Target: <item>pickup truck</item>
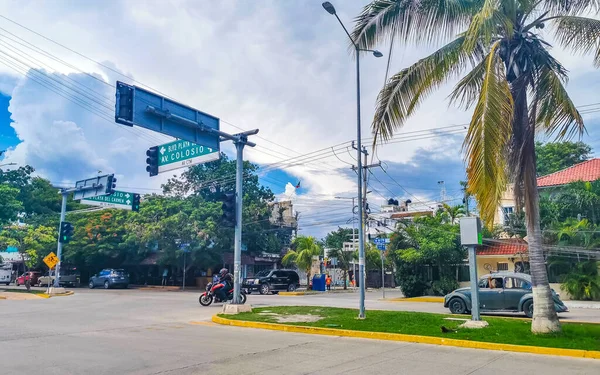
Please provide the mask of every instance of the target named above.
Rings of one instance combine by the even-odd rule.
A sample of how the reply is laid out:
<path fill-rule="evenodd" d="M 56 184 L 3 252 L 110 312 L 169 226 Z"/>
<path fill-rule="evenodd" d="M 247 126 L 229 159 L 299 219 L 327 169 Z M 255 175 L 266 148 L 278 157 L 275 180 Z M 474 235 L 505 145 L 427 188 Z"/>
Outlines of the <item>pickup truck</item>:
<path fill-rule="evenodd" d="M 69 273 L 63 274 L 61 273 L 59 283 L 60 286 L 66 286 L 75 287 L 79 286 L 80 282 L 80 277 L 79 273 Z M 50 276 L 47 275 L 38 277 L 38 286 L 44 286 L 53 285 L 55 280 L 55 275 L 53 274 Z"/>

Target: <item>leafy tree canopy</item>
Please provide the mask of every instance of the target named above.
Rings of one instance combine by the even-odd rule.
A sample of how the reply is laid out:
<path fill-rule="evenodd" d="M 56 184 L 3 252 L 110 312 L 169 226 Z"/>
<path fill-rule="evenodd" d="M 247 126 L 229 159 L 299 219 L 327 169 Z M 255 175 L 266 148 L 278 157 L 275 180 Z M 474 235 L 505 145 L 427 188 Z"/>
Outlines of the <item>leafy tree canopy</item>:
<path fill-rule="evenodd" d="M 582 142 L 563 141 L 563 142 L 546 143 L 536 142 L 535 151 L 537 161 L 536 170 L 538 176 L 542 176 L 553 173 L 571 166 L 580 163 L 589 159 L 593 149 L 588 145 Z"/>

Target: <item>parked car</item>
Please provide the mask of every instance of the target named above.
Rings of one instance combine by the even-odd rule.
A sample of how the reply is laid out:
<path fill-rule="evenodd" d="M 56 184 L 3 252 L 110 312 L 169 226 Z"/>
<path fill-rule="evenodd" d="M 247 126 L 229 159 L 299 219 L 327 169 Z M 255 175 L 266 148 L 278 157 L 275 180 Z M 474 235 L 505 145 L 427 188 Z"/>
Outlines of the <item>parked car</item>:
<path fill-rule="evenodd" d="M 12 281 L 12 264 L 8 263 L 4 264 L 0 264 L 0 283 L 4 283 L 8 286 Z"/>
<path fill-rule="evenodd" d="M 79 272 L 74 269 L 65 269 L 61 268 L 61 272 L 59 282 L 59 286 L 66 286 L 75 287 L 80 285 L 80 276 Z M 50 276 L 46 275 L 38 277 L 38 285 L 43 286 L 54 285 L 55 275 L 53 271 Z"/>
<path fill-rule="evenodd" d="M 104 269 L 97 274 L 91 277 L 88 284 L 89 288 L 92 289 L 98 286 L 102 286 L 106 289 L 117 287 L 127 288 L 129 284 L 129 275 L 122 269 Z"/>
<path fill-rule="evenodd" d="M 532 317 L 534 308 L 533 301 L 531 278 L 529 274 L 510 272 L 499 272 L 482 276 L 478 282 L 480 311 L 485 311 L 524 312 L 527 317 Z M 471 312 L 471 287 L 460 288 L 446 295 L 444 299 L 444 307 L 448 308 L 453 314 L 465 314 Z M 564 304 L 554 290 L 552 292 L 555 308 L 557 312 L 568 312 L 568 308 Z"/>
<path fill-rule="evenodd" d="M 299 285 L 299 277 L 296 271 L 281 269 L 276 270 L 263 270 L 259 272 L 252 278 L 245 278 L 241 286 L 249 293 L 256 290 L 260 292 L 260 294 L 266 294 L 271 293 L 276 294 L 280 291 L 295 291 Z"/>
<path fill-rule="evenodd" d="M 41 275 L 41 273 L 36 271 L 29 271 L 24 273 L 15 280 L 15 284 L 16 286 L 25 285 L 26 280 L 29 280 L 31 286 L 38 284 L 38 280 Z"/>

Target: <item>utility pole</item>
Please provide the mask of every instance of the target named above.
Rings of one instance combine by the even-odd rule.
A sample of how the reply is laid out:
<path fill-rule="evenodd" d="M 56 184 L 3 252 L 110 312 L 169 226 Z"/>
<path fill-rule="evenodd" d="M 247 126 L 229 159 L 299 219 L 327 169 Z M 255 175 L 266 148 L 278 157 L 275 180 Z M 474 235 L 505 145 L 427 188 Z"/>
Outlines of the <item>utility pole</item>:
<path fill-rule="evenodd" d="M 369 165 L 367 160 L 368 154 L 366 147 L 358 145 L 359 147 L 355 147 L 353 142 L 352 147 L 358 151 L 360 147 L 360 154 L 362 153 L 365 161 L 361 163 L 360 156 L 358 161 L 359 163 L 357 167 L 352 166 L 352 170 L 359 170 L 359 178 L 363 177 L 358 189 L 362 188 L 361 194 L 362 196 L 361 202 L 359 202 L 359 277 L 360 311 L 359 318 L 365 318 L 364 309 L 366 282 L 366 275 L 365 268 L 366 264 L 365 260 L 366 234 L 366 223 L 368 218 L 367 207 L 367 175 L 368 169 L 375 167 L 379 167 L 382 163 L 371 164 Z"/>

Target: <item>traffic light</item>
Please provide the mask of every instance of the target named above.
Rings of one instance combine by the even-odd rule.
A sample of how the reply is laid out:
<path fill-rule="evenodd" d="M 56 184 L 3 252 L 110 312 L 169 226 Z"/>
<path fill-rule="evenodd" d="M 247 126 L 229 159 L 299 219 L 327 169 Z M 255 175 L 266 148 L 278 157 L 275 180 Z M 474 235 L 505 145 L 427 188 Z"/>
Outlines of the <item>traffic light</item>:
<path fill-rule="evenodd" d="M 148 149 L 146 153 L 148 157 L 146 160 L 147 165 L 146 170 L 149 174 L 150 177 L 155 176 L 158 174 L 158 148 L 157 146 L 153 146 Z"/>
<path fill-rule="evenodd" d="M 114 174 L 112 174 L 107 176 L 107 182 L 105 191 L 107 195 L 109 195 L 113 194 L 116 188 L 116 184 L 117 180 L 114 176 Z"/>
<path fill-rule="evenodd" d="M 68 243 L 71 239 L 73 235 L 74 228 L 72 224 L 68 222 L 61 222 L 60 228 L 59 241 L 59 242 L 64 243 Z"/>
<path fill-rule="evenodd" d="M 221 199 L 222 201 L 222 210 L 223 212 L 221 221 L 224 226 L 235 227 L 236 223 L 236 197 L 234 193 L 224 193 Z"/>
<path fill-rule="evenodd" d="M 133 200 L 132 207 L 132 211 L 137 212 L 139 211 L 140 205 L 140 194 L 133 194 Z"/>

